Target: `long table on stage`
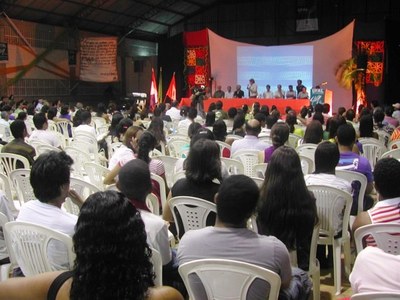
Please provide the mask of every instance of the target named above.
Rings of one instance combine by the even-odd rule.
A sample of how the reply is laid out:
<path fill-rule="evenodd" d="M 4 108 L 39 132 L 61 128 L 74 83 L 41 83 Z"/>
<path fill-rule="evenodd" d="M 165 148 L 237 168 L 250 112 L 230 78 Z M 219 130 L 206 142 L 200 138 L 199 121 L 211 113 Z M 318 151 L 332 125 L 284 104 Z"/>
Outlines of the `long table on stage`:
<path fill-rule="evenodd" d="M 270 109 L 272 105 L 275 105 L 279 111 L 283 114 L 287 106 L 289 106 L 298 113 L 303 106 L 309 106 L 311 100 L 307 99 L 271 99 L 249 98 L 210 98 L 203 101 L 204 106 L 204 110 L 207 111 L 209 106 L 212 102 L 216 103 L 218 101 L 222 101 L 223 105 L 223 108 L 226 112 L 229 108 L 233 107 L 237 108 L 241 108 L 243 104 L 247 104 L 250 110 L 254 102 L 259 102 L 261 106 L 266 104 Z M 190 106 L 191 104 L 191 98 L 181 98 L 180 106 L 185 106 L 183 105 Z"/>

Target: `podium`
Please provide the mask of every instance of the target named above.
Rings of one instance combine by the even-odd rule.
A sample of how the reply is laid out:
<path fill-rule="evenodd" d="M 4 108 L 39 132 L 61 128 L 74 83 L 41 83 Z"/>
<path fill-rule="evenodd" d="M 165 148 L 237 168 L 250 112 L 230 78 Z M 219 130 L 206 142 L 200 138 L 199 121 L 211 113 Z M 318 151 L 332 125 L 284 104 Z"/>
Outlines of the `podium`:
<path fill-rule="evenodd" d="M 332 111 L 332 102 L 333 94 L 332 90 L 324 89 L 317 89 L 313 88 L 315 89 L 311 89 L 310 102 L 310 106 L 311 104 L 314 108 L 316 104 L 322 104 L 326 103 L 330 105 Z"/>

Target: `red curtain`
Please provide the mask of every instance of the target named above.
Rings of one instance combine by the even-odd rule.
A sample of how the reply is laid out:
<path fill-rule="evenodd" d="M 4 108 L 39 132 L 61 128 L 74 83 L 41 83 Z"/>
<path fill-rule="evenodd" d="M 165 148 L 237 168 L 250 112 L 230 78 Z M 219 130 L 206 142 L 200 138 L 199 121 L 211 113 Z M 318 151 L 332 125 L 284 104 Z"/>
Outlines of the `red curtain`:
<path fill-rule="evenodd" d="M 185 48 L 184 61 L 185 70 L 184 70 L 187 95 L 188 97 L 191 93 L 191 89 L 196 86 L 210 86 L 210 64 L 209 53 L 208 30 L 204 29 L 199 31 L 191 32 L 185 32 L 183 35 L 183 41 Z"/>

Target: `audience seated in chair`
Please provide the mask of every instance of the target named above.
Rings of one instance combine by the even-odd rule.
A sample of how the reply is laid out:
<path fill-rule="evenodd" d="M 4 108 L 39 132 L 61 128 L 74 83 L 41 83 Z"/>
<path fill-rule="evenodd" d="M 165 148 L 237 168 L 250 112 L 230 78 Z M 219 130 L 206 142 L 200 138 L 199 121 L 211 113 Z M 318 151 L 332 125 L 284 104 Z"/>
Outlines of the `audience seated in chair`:
<path fill-rule="evenodd" d="M 11 279 L 0 283 L 0 299 L 90 299 L 152 299 L 183 300 L 182 296 L 175 290 L 169 287 L 160 287 L 154 288 L 152 265 L 150 261 L 151 251 L 146 242 L 145 227 L 138 211 L 123 195 L 114 191 L 108 191 L 92 194 L 83 205 L 76 226 L 76 232 L 73 239 L 76 256 L 74 269 L 70 272 L 51 272 L 32 277 Z M 53 285 L 54 281 L 59 281 L 59 285 Z"/>
<path fill-rule="evenodd" d="M 10 125 L 10 129 L 14 139 L 4 146 L 2 147 L 1 152 L 4 153 L 8 153 L 17 154 L 22 156 L 28 159 L 30 166 L 34 162 L 34 158 L 36 155 L 35 149 L 30 145 L 25 142 L 25 138 L 27 137 L 27 131 L 26 126 L 24 121 L 20 120 L 16 120 Z M 20 168 L 23 166 L 16 166 Z"/>
<path fill-rule="evenodd" d="M 272 140 L 273 145 L 265 149 L 260 155 L 264 158 L 260 160 L 267 163 L 270 161 L 272 155 L 276 149 L 282 146 L 288 141 L 289 135 L 289 126 L 285 123 L 277 123 L 275 124 L 274 124 L 271 130 L 270 136 Z"/>
<path fill-rule="evenodd" d="M 281 294 L 290 295 L 289 299 L 304 299 L 310 289 L 308 274 L 303 277 L 304 281 L 300 283 L 293 279 L 288 251 L 283 243 L 273 236 L 262 236 L 246 228 L 247 221 L 255 211 L 259 195 L 258 187 L 250 178 L 244 175 L 232 175 L 223 181 L 218 193 L 215 197 L 215 201 L 217 208 L 217 218 L 215 226 L 186 232 L 179 243 L 177 258 L 180 265 L 194 260 L 208 258 L 220 258 L 236 260 L 251 263 L 268 269 L 280 275 L 281 279 Z M 247 299 L 266 299 L 267 287 L 260 281 L 250 289 Z M 197 279 L 193 278 L 193 283 L 198 283 Z M 202 288 L 197 284 L 200 294 Z M 207 297 L 199 297 L 200 300 Z"/>
<path fill-rule="evenodd" d="M 302 171 L 299 157 L 294 149 L 287 146 L 280 146 L 273 154 L 267 167 L 264 182 L 261 188 L 259 205 L 258 210 L 258 218 L 259 230 L 262 234 L 275 236 L 283 242 L 289 251 L 297 250 L 297 258 L 298 266 L 304 270 L 308 270 L 311 239 L 313 230 L 315 225 L 318 221 L 315 198 L 308 190 L 305 183 Z"/>
<path fill-rule="evenodd" d="M 246 126 L 246 134 L 243 139 L 237 140 L 236 140 L 232 143 L 231 154 L 232 155 L 236 152 L 242 150 L 248 150 L 252 149 L 262 151 L 266 150 L 265 149 L 268 145 L 258 139 L 258 136 L 261 131 L 261 126 L 260 122 L 255 119 L 252 119 L 247 122 L 245 128 Z"/>
<path fill-rule="evenodd" d="M 370 224 L 381 223 L 400 223 L 400 213 L 399 209 L 400 205 L 400 162 L 393 158 L 383 158 L 377 162 L 374 170 L 375 186 L 377 192 L 379 196 L 377 204 L 366 212 L 362 212 L 357 216 L 353 225 L 353 231 L 362 226 Z M 373 239 L 367 239 L 367 243 L 373 245 Z"/>
<path fill-rule="evenodd" d="M 33 116 L 33 122 L 36 128 L 32 133 L 29 138 L 29 141 L 38 140 L 42 142 L 48 143 L 54 147 L 59 147 L 60 149 L 61 145 L 60 141 L 58 138 L 55 133 L 47 130 L 48 126 L 48 124 L 46 116 L 44 113 L 38 113 Z"/>
<path fill-rule="evenodd" d="M 58 152 L 50 151 L 50 152 L 40 155 L 34 163 L 31 170 L 30 176 L 30 180 L 34 193 L 38 200 L 33 200 L 23 204 L 17 217 L 17 221 L 29 222 L 48 227 L 71 236 L 74 234 L 77 217 L 62 210 L 61 207 L 64 202 L 66 197 L 70 197 L 73 202 L 80 207 L 83 201 L 76 192 L 70 189 L 70 168 L 73 162 L 71 158 L 64 152 Z M 54 263 L 61 268 L 65 263 L 67 259 L 63 255 L 65 249 L 55 249 L 54 254 Z"/>

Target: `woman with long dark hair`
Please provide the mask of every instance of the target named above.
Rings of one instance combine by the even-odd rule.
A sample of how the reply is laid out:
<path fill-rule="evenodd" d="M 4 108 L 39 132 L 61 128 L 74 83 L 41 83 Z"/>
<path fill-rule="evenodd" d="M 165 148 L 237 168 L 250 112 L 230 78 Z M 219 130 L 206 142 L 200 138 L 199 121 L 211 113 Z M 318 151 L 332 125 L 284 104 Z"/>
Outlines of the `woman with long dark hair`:
<path fill-rule="evenodd" d="M 260 232 L 266 235 L 274 235 L 284 243 L 289 251 L 297 250 L 297 258 L 299 267 L 306 270 L 308 269 L 309 252 L 312 233 L 314 226 L 318 221 L 315 198 L 308 190 L 305 183 L 302 171 L 299 157 L 295 150 L 287 146 L 281 146 L 274 151 L 268 164 L 263 185 L 261 188 L 257 222 L 258 220 Z"/>
<path fill-rule="evenodd" d="M 107 191 L 93 194 L 85 201 L 81 209 L 73 238 L 76 257 L 73 270 L 68 272 L 53 272 L 25 278 L 15 278 L 0 283 L 0 299 L 69 299 L 73 300 L 102 299 L 184 299 L 177 291 L 169 287 L 160 287 L 154 288 L 152 265 L 150 261 L 151 251 L 146 241 L 145 226 L 138 211 L 124 195 L 114 191 Z M 59 285 L 54 284 L 57 281 Z"/>

